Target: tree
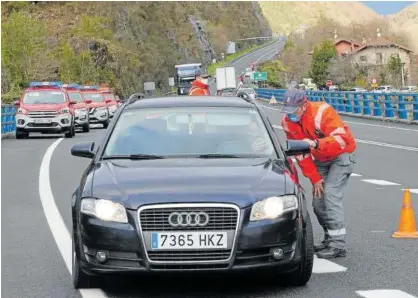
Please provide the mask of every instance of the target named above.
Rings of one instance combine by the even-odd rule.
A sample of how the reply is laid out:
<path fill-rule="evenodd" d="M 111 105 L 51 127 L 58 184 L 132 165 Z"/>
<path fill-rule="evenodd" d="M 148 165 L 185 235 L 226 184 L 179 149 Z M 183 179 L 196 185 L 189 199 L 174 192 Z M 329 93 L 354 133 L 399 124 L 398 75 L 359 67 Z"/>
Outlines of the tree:
<path fill-rule="evenodd" d="M 402 72 L 403 64 L 398 54 L 391 54 L 391 55 L 388 60 L 387 67 L 386 65 L 387 71 L 391 77 L 391 81 L 393 82 L 396 87 L 400 87 L 402 84 Z"/>
<path fill-rule="evenodd" d="M 29 80 L 36 77 L 37 64 L 41 55 L 45 53 L 45 29 L 43 24 L 27 16 L 25 12 L 21 11 L 13 11 L 9 16 L 6 22 L 2 24 L 2 35 L 1 39 L 2 45 L 1 49 L 2 59 L 2 67 L 6 67 L 10 80 L 11 89 L 22 87 L 27 84 Z"/>
<path fill-rule="evenodd" d="M 329 65 L 331 59 L 337 56 L 337 52 L 335 46 L 331 40 L 324 40 L 316 46 L 315 46 L 312 57 L 309 74 L 313 81 L 320 86 L 324 86 L 326 84 L 326 80 L 329 79 L 329 73 L 328 69 Z"/>

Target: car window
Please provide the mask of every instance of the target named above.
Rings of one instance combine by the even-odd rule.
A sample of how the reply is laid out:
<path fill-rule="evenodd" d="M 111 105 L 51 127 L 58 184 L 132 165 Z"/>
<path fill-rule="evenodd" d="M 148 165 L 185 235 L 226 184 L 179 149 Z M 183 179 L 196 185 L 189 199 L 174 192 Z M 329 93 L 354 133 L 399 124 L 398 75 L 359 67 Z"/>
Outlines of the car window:
<path fill-rule="evenodd" d="M 115 98 L 114 94 L 110 93 L 107 93 L 103 94 L 103 95 L 105 99 L 109 99 L 113 101 L 115 100 Z"/>
<path fill-rule="evenodd" d="M 83 102 L 83 100 L 80 93 L 78 92 L 68 92 L 69 97 L 71 101 L 76 101 L 78 103 Z"/>
<path fill-rule="evenodd" d="M 61 91 L 30 91 L 25 93 L 25 95 L 22 101 L 25 104 L 57 104 L 64 103 L 66 100 L 64 93 Z"/>
<path fill-rule="evenodd" d="M 101 93 L 83 93 L 83 98 L 87 100 L 88 99 L 93 101 L 91 102 L 99 102 L 103 101 L 103 98 Z"/>
<path fill-rule="evenodd" d="M 227 107 L 219 108 L 202 107 L 192 108 L 183 108 L 167 108 L 149 109 L 127 110 L 119 117 L 111 136 L 104 151 L 104 156 L 115 155 L 152 154 L 181 157 L 195 157 L 205 154 L 222 154 L 235 155 L 239 157 L 276 157 L 275 149 L 268 132 L 257 110 L 252 108 L 231 108 Z"/>

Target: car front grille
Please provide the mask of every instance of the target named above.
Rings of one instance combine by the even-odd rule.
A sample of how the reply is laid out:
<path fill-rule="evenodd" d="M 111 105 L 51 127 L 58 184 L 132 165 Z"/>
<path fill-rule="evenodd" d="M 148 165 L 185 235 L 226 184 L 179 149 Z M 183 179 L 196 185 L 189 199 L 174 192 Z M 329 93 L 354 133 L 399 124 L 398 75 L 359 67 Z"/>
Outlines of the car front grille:
<path fill-rule="evenodd" d="M 56 111 L 31 111 L 27 113 L 30 118 L 54 118 L 58 116 L 58 112 Z"/>
<path fill-rule="evenodd" d="M 239 213 L 235 209 L 228 207 L 186 207 L 184 208 L 164 208 L 146 209 L 140 212 L 140 222 L 142 231 L 203 231 L 226 230 L 235 230 Z M 173 227 L 169 224 L 168 219 L 171 213 L 176 212 L 199 212 L 201 211 L 206 212 L 209 216 L 209 223 L 203 227 Z"/>
<path fill-rule="evenodd" d="M 214 250 L 210 251 L 176 251 L 166 252 L 168 251 L 160 252 L 148 252 L 148 257 L 153 261 L 184 261 L 188 262 L 193 261 L 202 261 L 223 260 L 228 259 L 231 253 L 231 250 Z"/>

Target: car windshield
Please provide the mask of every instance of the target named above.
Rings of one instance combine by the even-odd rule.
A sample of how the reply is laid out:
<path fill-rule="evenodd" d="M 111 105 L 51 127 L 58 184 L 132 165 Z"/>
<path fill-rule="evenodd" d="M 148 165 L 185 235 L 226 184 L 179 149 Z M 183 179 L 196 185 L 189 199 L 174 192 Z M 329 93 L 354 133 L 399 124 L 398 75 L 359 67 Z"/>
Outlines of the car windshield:
<path fill-rule="evenodd" d="M 68 92 L 69 97 L 71 101 L 76 101 L 78 103 L 83 102 L 83 100 L 80 93 L 78 92 Z"/>
<path fill-rule="evenodd" d="M 111 99 L 109 100 L 114 101 L 116 100 L 114 95 L 111 93 L 107 93 L 103 94 L 103 95 L 105 99 Z"/>
<path fill-rule="evenodd" d="M 25 104 L 58 104 L 63 103 L 67 100 L 66 99 L 63 92 L 61 91 L 30 91 L 25 94 L 25 95 L 22 102 Z"/>
<path fill-rule="evenodd" d="M 179 67 L 177 70 L 177 72 L 179 76 L 194 76 L 197 71 L 201 69 L 200 68 L 199 66 L 189 66 L 185 67 Z"/>
<path fill-rule="evenodd" d="M 83 95 L 84 99 L 88 100 L 88 99 L 93 101 L 91 102 L 99 102 L 104 101 L 101 93 L 83 93 Z"/>
<path fill-rule="evenodd" d="M 239 90 L 249 94 L 253 94 L 256 92 L 252 89 L 243 88 Z"/>
<path fill-rule="evenodd" d="M 160 155 L 166 157 L 200 157 L 204 158 L 221 156 L 225 158 L 229 157 L 240 158 L 270 157 L 277 158 L 276 152 L 269 134 L 257 110 L 252 108 L 208 107 L 183 108 L 166 108 L 127 110 L 120 116 L 104 151 L 104 158 L 111 156 L 124 156 L 145 154 Z"/>

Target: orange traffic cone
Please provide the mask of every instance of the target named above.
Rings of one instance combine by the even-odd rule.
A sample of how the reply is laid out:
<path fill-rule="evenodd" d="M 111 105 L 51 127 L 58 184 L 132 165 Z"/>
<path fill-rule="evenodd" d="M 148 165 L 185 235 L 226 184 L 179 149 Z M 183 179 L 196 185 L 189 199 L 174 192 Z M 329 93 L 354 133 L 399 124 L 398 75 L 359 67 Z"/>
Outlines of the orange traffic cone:
<path fill-rule="evenodd" d="M 418 238 L 418 232 L 416 226 L 414 211 L 412 205 L 411 201 L 411 197 L 409 189 L 404 189 L 403 204 L 401 210 L 399 225 L 397 232 L 393 233 L 392 238 Z"/>

